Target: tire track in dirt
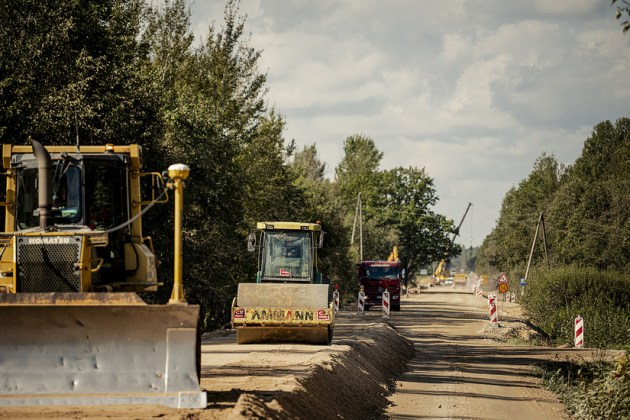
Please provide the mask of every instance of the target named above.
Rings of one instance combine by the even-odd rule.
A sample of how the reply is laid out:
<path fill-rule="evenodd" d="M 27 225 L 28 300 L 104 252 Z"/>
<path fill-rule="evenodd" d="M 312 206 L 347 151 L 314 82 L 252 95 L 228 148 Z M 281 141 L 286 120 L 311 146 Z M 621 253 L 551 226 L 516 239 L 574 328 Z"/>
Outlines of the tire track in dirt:
<path fill-rule="evenodd" d="M 400 332 L 415 344 L 416 355 L 409 365 L 409 371 L 401 376 L 397 383 L 397 390 L 390 398 L 392 404 L 385 416 L 396 419 L 417 418 L 514 419 L 544 418 L 549 419 L 565 419 L 564 407 L 553 394 L 543 389 L 533 370 L 538 361 L 561 357 L 564 350 L 546 347 L 518 346 L 499 342 L 480 335 L 487 323 L 487 301 L 475 298 L 472 294 L 462 289 L 439 287 L 426 290 L 418 295 L 412 295 L 405 303 L 403 310 L 407 316 L 398 320 L 396 324 Z"/>

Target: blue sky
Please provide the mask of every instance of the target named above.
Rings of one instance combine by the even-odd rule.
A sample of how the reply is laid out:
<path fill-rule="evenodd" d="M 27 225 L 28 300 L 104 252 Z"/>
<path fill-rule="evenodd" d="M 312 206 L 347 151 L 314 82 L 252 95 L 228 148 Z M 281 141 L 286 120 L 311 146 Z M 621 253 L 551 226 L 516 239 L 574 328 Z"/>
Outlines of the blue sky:
<path fill-rule="evenodd" d="M 567 165 L 574 162 L 596 123 L 630 115 L 630 34 L 623 35 L 609 0 L 471 0 L 343 0 L 241 0 L 240 13 L 247 16 L 246 31 L 251 34 L 251 45 L 263 51 L 259 67 L 268 74 L 268 102 L 287 118 L 286 139 L 294 139 L 299 147 L 315 144 L 331 178 L 341 157 L 343 140 L 351 134 L 363 134 L 372 138 L 383 155 L 382 170 L 399 166 L 425 168 L 434 181 L 440 200 L 434 210 L 459 223 L 469 201 L 474 204 L 463 226 L 458 243 L 479 245 L 495 225 L 505 193 L 529 175 L 538 156 L 545 151 Z M 197 38 L 203 38 L 213 21 L 222 26 L 225 1 L 190 1 L 192 26 Z"/>

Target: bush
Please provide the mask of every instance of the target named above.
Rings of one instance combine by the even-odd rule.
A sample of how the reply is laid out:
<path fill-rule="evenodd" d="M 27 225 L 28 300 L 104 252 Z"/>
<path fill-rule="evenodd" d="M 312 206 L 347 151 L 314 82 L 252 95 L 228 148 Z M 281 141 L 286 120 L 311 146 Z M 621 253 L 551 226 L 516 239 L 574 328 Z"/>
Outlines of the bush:
<path fill-rule="evenodd" d="M 545 371 L 543 378 L 546 386 L 560 396 L 574 419 L 626 419 L 630 417 L 630 367 L 628 363 L 628 353 L 618 357 L 616 363 L 612 364 L 600 361 L 596 362 L 571 362 L 553 363 L 542 367 Z"/>
<path fill-rule="evenodd" d="M 598 271 L 593 269 L 570 266 L 545 270 L 534 271 L 529 277 L 525 295 L 521 298 L 521 303 L 531 321 L 547 333 L 553 344 L 574 344 L 574 320 L 577 315 L 584 317 L 584 329 L 585 345 L 589 347 L 606 348 L 630 348 L 630 284 L 630 276 L 608 271 Z"/>

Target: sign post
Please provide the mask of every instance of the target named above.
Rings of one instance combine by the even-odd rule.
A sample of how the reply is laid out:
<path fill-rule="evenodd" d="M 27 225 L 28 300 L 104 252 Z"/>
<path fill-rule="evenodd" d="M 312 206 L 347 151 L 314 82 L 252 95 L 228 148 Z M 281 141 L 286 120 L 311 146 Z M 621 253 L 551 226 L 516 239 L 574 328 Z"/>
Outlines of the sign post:
<path fill-rule="evenodd" d="M 584 347 L 584 322 L 583 318 L 579 315 L 575 318 L 575 347 L 580 348 Z"/>
<path fill-rule="evenodd" d="M 365 293 L 362 285 L 358 294 L 357 307 L 357 311 L 358 315 L 362 316 L 365 315 Z"/>
<path fill-rule="evenodd" d="M 334 310 L 335 314 L 339 312 L 339 287 L 338 283 L 335 287 L 335 291 L 333 293 Z"/>
<path fill-rule="evenodd" d="M 504 298 L 501 304 L 502 306 L 502 311 L 503 309 L 503 302 L 506 300 L 508 291 L 509 291 L 509 281 L 505 273 L 502 273 L 499 279 L 498 280 L 498 286 L 499 292 L 504 294 Z"/>
<path fill-rule="evenodd" d="M 382 302 L 383 318 L 389 318 L 390 316 L 390 295 L 388 290 L 385 290 L 382 295 Z"/>

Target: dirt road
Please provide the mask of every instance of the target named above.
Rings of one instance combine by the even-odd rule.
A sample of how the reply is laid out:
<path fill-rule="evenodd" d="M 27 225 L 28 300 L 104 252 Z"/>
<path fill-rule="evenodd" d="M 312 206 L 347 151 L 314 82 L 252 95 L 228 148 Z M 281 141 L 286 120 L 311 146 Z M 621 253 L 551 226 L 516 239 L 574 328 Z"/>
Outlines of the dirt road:
<path fill-rule="evenodd" d="M 516 312 L 517 305 L 499 302 L 499 324 L 503 326 L 493 332 L 487 320 L 487 300 L 475 298 L 468 290 L 436 286 L 408 299 L 403 309 L 405 316 L 398 318 L 395 323 L 400 333 L 414 342 L 416 355 L 409 365 L 409 371 L 400 377 L 397 383 L 397 392 L 389 398 L 392 404 L 387 411 L 387 416 L 394 419 L 423 418 L 506 419 L 566 419 L 562 405 L 553 394 L 541 389 L 539 380 L 533 375 L 532 366 L 542 359 L 550 360 L 563 357 L 562 353 L 572 351 L 550 348 L 512 345 L 494 340 L 505 332 L 507 321 L 518 321 L 516 317 L 508 316 L 506 312 Z"/>
<path fill-rule="evenodd" d="M 217 332 L 203 337 L 201 387 L 208 392 L 208 408 L 200 410 L 179 410 L 156 406 L 32 407 L 2 407 L 0 418 L 127 418 L 204 419 L 279 418 L 320 419 L 334 418 L 361 419 L 389 417 L 399 419 L 415 418 L 522 419 L 544 418 L 548 420 L 565 418 L 562 406 L 553 395 L 541 389 L 539 382 L 532 372 L 532 365 L 539 359 L 561 358 L 564 350 L 507 344 L 488 338 L 507 334 L 511 330 L 502 314 L 500 329 L 488 329 L 486 301 L 474 297 L 468 290 L 439 287 L 403 299 L 402 311 L 393 313 L 391 320 L 383 320 L 380 310 L 372 310 L 360 318 L 351 307 L 337 318 L 333 346 L 283 345 L 237 345 L 233 332 Z M 499 303 L 499 310 L 514 312 L 517 306 Z"/>

